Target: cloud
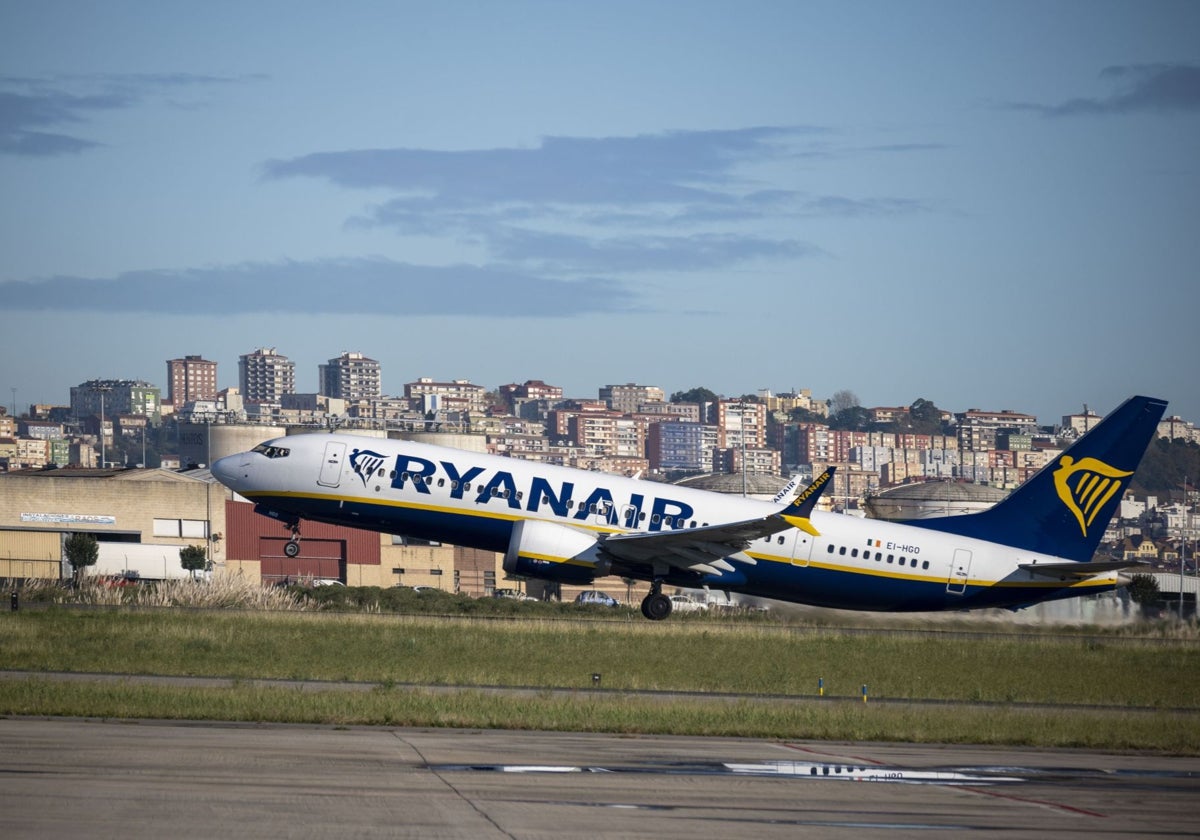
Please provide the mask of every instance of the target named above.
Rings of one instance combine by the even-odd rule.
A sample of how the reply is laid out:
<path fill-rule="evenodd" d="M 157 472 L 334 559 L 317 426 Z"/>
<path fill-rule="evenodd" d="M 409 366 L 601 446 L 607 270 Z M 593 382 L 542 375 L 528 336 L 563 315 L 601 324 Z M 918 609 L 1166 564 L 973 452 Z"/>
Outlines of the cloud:
<path fill-rule="evenodd" d="M 441 205 L 458 206 L 502 202 L 581 204 L 667 203 L 722 200 L 726 194 L 713 188 L 729 185 L 736 165 L 781 157 L 789 139 L 818 129 L 759 127 L 733 130 L 679 131 L 629 137 L 588 138 L 548 137 L 536 148 L 445 151 L 401 148 L 318 153 L 287 160 L 269 160 L 263 167 L 264 178 L 317 177 L 347 188 L 389 188 L 406 195 L 437 197 Z"/>
<path fill-rule="evenodd" d="M 316 153 L 262 164 L 264 181 L 301 177 L 318 178 L 348 189 L 385 189 L 395 195 L 368 207 L 346 222 L 350 228 L 386 228 L 407 236 L 451 237 L 485 248 L 492 260 L 568 272 L 622 273 L 643 270 L 697 270 L 726 268 L 743 260 L 805 258 L 821 251 L 798 239 L 773 239 L 741 231 L 740 226 L 822 216 L 897 215 L 925 210 L 912 199 L 814 196 L 783 188 L 765 189 L 751 173 L 764 166 L 790 171 L 795 160 L 801 157 L 914 152 L 940 147 L 915 144 L 836 150 L 828 144 L 826 128 L 789 126 L 762 126 L 739 129 L 667 132 L 623 137 L 548 137 L 533 147 L 448 151 L 400 148 Z"/>
<path fill-rule="evenodd" d="M 564 281 L 498 267 L 456 266 L 435 267 L 414 265 L 376 258 L 250 263 L 199 269 L 135 271 L 109 278 L 53 277 L 44 280 L 0 282 L 0 296 L 9 311 L 48 311 L 145 312 L 169 315 L 223 315 L 248 313 L 413 316 L 561 317 L 593 313 L 641 311 L 642 307 L 635 289 L 619 281 L 599 277 Z"/>
<path fill-rule="evenodd" d="M 1111 66 L 1101 71 L 1100 78 L 1119 88 L 1114 94 L 1101 98 L 1076 98 L 1054 105 L 1027 103 L 1016 103 L 1006 106 L 1016 110 L 1028 110 L 1050 117 L 1066 117 L 1086 115 L 1121 115 L 1137 113 L 1168 113 L 1200 111 L 1200 66 L 1189 64 L 1147 64 L 1140 65 Z"/>
<path fill-rule="evenodd" d="M 243 82 L 261 78 L 252 76 L 234 78 L 175 73 L 169 74 L 70 76 L 44 78 L 0 76 L 0 154 L 46 157 L 81 153 L 104 144 L 72 134 L 42 129 L 86 122 L 91 115 L 97 112 L 133 108 L 152 98 L 180 90 Z M 174 103 L 188 108 L 187 103 Z"/>
<path fill-rule="evenodd" d="M 684 271 L 726 267 L 753 259 L 794 259 L 812 255 L 819 250 L 802 243 L 739 235 L 701 234 L 689 236 L 637 236 L 598 238 L 515 229 L 492 243 L 501 259 L 562 271 L 608 270 L 622 272 L 669 270 Z"/>

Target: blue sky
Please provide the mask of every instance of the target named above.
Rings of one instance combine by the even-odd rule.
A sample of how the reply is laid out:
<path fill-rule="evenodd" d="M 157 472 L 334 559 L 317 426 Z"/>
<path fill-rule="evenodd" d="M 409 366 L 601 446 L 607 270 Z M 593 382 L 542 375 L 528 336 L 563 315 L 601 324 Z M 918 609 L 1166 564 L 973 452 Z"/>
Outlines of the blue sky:
<path fill-rule="evenodd" d="M 539 378 L 584 397 L 606 384 L 637 382 L 675 391 L 702 385 L 725 395 L 808 387 L 818 397 L 849 388 L 869 407 L 929 399 L 949 410 L 1014 408 L 1051 423 L 1086 404 L 1103 413 L 1134 392 L 1170 399 L 1169 412 L 1200 420 L 1200 3 L 1190 2 L 515 2 L 375 3 L 4 2 L 0 12 L 0 401 L 65 403 L 71 386 L 91 378 L 142 378 L 164 387 L 166 360 L 193 353 L 218 362 L 220 385 L 237 385 L 237 357 L 266 345 L 296 361 L 299 391 L 316 391 L 317 365 L 348 350 L 380 360 L 388 394 L 420 376 L 496 385 Z"/>

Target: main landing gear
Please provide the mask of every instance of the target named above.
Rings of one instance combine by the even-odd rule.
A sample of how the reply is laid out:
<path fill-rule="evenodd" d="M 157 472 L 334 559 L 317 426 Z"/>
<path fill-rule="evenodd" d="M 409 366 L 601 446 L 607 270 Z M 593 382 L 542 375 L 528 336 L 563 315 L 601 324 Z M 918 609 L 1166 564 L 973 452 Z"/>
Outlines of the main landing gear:
<path fill-rule="evenodd" d="M 661 593 L 662 580 L 655 579 L 651 584 L 650 592 L 643 600 L 641 604 L 641 612 L 648 620 L 659 621 L 664 620 L 671 614 L 673 605 L 669 597 Z"/>

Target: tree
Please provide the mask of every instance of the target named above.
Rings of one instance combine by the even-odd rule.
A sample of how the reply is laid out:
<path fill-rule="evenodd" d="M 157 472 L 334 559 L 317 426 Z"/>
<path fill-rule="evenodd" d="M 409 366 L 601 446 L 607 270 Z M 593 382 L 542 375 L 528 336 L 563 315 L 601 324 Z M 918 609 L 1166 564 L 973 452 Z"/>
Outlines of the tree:
<path fill-rule="evenodd" d="M 95 565 L 98 559 L 98 542 L 91 534 L 73 533 L 64 542 L 64 552 L 68 561 L 72 566 L 76 583 L 81 582 L 86 568 Z"/>
<path fill-rule="evenodd" d="M 834 393 L 829 401 L 829 411 L 830 415 L 836 415 L 851 408 L 860 406 L 860 402 L 858 396 L 852 391 L 845 388 Z"/>
<path fill-rule="evenodd" d="M 802 423 L 812 423 L 825 424 L 827 419 L 826 417 L 803 407 L 799 407 L 792 409 L 789 413 L 789 420 Z"/>
<path fill-rule="evenodd" d="M 1131 578 L 1127 588 L 1131 599 L 1140 606 L 1144 614 L 1149 614 L 1153 609 L 1159 597 L 1160 590 L 1157 581 L 1153 576 L 1145 574 L 1135 574 Z"/>
<path fill-rule="evenodd" d="M 707 388 L 701 387 L 697 387 L 686 391 L 675 392 L 670 397 L 669 402 L 674 403 L 695 403 L 716 402 L 719 398 L 719 396 Z"/>
<path fill-rule="evenodd" d="M 919 398 L 910 405 L 909 416 L 912 432 L 919 434 L 941 434 L 943 430 L 942 412 L 933 402 L 923 398 Z"/>
<path fill-rule="evenodd" d="M 832 416 L 829 421 L 829 428 L 839 430 L 868 431 L 872 424 L 872 416 L 869 410 L 858 405 L 854 405 L 843 409 Z"/>
<path fill-rule="evenodd" d="M 207 562 L 207 549 L 201 546 L 189 545 L 181 548 L 180 553 L 181 564 L 182 568 L 190 572 L 192 577 L 195 578 L 195 572 L 206 570 Z"/>

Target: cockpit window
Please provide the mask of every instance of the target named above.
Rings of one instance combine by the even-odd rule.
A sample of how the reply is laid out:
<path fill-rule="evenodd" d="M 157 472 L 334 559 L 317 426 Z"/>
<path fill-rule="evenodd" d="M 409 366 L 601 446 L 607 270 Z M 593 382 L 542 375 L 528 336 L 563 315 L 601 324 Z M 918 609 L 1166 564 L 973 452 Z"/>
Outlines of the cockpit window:
<path fill-rule="evenodd" d="M 251 451 L 262 454 L 269 458 L 280 458 L 287 457 L 290 453 L 290 449 L 288 448 L 263 443 L 254 447 Z"/>

